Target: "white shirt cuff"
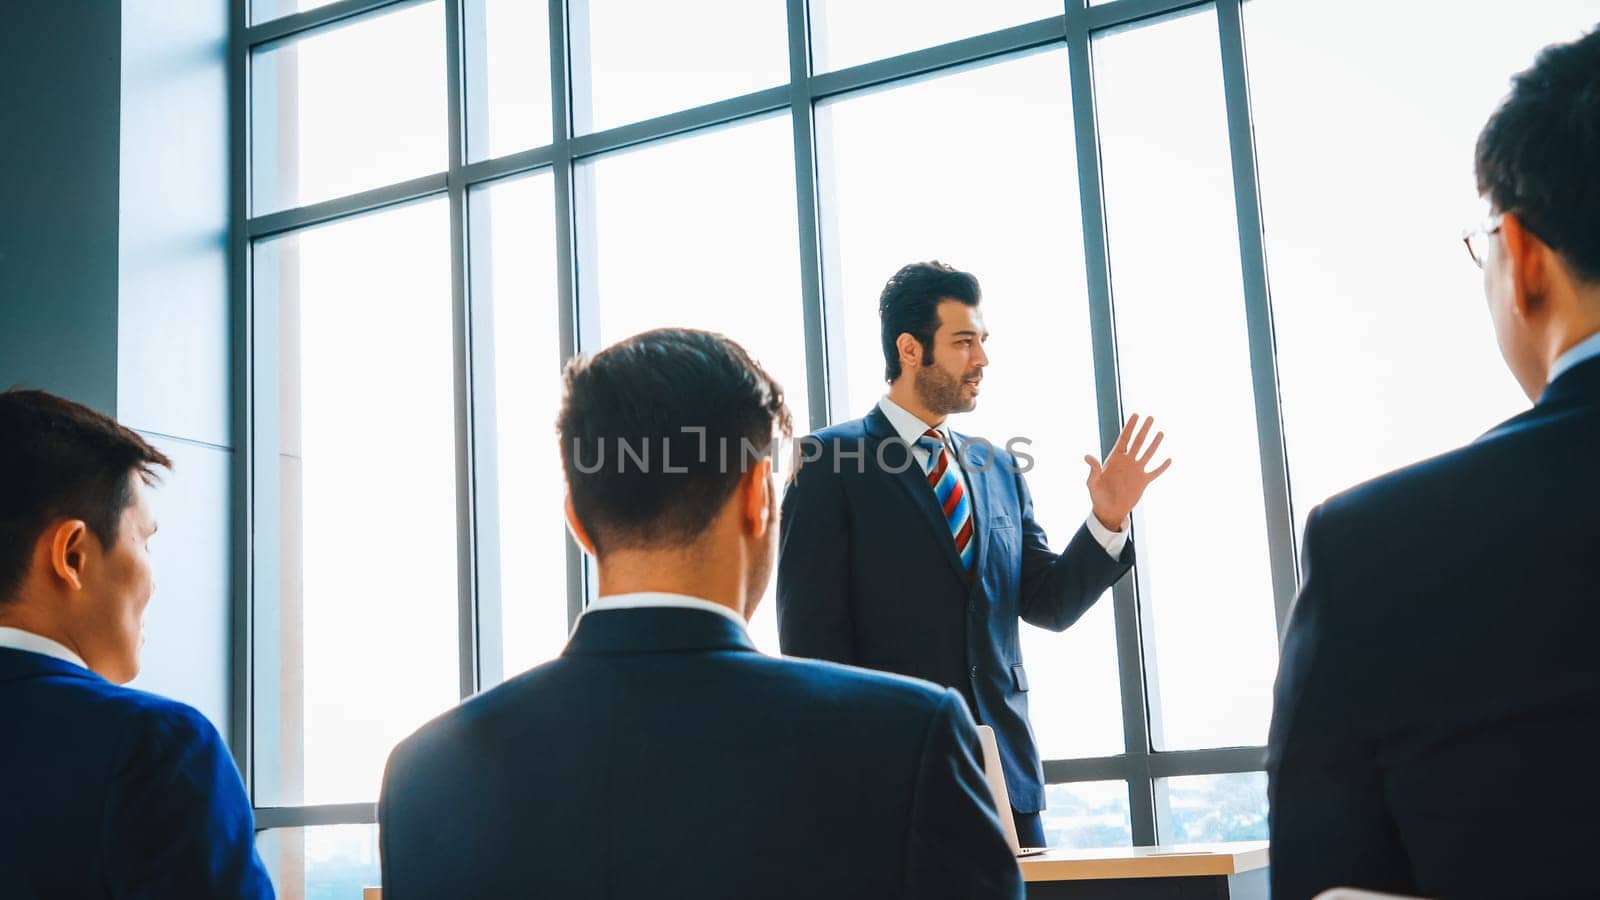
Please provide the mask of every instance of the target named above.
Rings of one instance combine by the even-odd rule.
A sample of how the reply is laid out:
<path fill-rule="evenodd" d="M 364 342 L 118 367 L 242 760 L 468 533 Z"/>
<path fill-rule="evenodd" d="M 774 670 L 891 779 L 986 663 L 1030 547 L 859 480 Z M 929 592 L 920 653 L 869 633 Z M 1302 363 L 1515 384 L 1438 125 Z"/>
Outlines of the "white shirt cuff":
<path fill-rule="evenodd" d="M 1130 517 L 1125 517 L 1120 526 L 1120 530 L 1116 532 L 1109 531 L 1092 513 L 1086 518 L 1085 525 L 1091 535 L 1113 559 L 1120 559 L 1128 538 L 1130 523 Z"/>

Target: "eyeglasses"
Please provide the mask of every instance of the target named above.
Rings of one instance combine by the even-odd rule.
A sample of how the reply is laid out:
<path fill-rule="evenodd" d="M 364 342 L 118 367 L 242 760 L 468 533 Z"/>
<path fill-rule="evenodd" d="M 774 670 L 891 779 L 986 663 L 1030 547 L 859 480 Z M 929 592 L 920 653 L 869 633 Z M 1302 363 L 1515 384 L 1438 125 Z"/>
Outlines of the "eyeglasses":
<path fill-rule="evenodd" d="M 1503 214 L 1498 214 L 1488 219 L 1480 228 L 1463 231 L 1461 237 L 1473 262 L 1481 269 L 1484 265 L 1484 261 L 1487 255 L 1489 237 L 1500 231 L 1502 226 Z"/>

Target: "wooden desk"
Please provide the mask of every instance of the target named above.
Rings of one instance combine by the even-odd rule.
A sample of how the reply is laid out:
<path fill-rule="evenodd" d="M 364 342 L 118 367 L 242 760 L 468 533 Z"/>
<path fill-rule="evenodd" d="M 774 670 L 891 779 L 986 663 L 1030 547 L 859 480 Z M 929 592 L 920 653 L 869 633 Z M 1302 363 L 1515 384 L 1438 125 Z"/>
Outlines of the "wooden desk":
<path fill-rule="evenodd" d="M 1061 849 L 1019 860 L 1029 900 L 1053 900 L 1057 898 L 1096 900 L 1147 898 L 1154 900 L 1267 900 L 1268 849 L 1265 841 L 1239 843 L 1075 850 Z M 369 887 L 364 890 L 364 900 L 381 900 L 381 888 Z"/>
<path fill-rule="evenodd" d="M 1156 900 L 1203 898 L 1221 900 L 1266 900 L 1268 894 L 1268 844 L 1264 841 L 1234 843 L 1112 848 L 1088 850 L 1059 849 L 1020 860 L 1029 900 L 1137 898 Z"/>

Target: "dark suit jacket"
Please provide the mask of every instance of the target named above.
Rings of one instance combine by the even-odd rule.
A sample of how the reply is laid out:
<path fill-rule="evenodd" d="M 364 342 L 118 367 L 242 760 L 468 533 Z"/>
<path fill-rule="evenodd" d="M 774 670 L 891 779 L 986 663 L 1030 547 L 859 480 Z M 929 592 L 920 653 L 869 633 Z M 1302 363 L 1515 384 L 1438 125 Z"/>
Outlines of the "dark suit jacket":
<path fill-rule="evenodd" d="M 234 764 L 216 730 L 197 711 L 180 703 L 112 684 L 85 668 L 39 654 L 0 647 L 0 867 L 0 896 L 12 900 L 32 898 L 272 898 L 273 890 L 255 850 L 252 812 Z"/>
<path fill-rule="evenodd" d="M 1294 900 L 1335 884 L 1434 897 L 1593 896 L 1600 781 L 1591 765 L 1600 742 L 1600 395 L 1600 359 L 1578 365 L 1551 384 L 1535 407 L 1463 448 L 1379 478 L 1333 498 L 1310 514 L 1304 541 L 1304 583 L 1286 629 L 1269 744 L 1273 895 Z"/>
<path fill-rule="evenodd" d="M 389 760 L 379 810 L 384 899 L 545 897 L 848 898 L 1021 898 L 1021 880 L 981 773 L 977 732 L 956 695 L 916 681 L 820 663 L 768 657 L 756 651 L 740 627 L 717 613 L 691 609 L 595 610 L 584 615 L 563 655 L 445 713 L 400 744 Z"/>
<path fill-rule="evenodd" d="M 1060 556 L 1052 552 L 1034 514 L 1028 489 L 1011 453 L 955 433 L 953 452 L 965 465 L 977 545 L 973 580 L 967 581 L 947 524 L 922 471 L 880 408 L 866 417 L 832 426 L 806 439 L 819 442 L 822 456 L 800 467 L 784 498 L 777 586 L 780 644 L 785 654 L 824 659 L 917 677 L 958 690 L 981 722 L 995 729 L 1012 806 L 1027 813 L 1044 807 L 1043 773 L 1028 717 L 1027 680 L 1020 649 L 1018 619 L 1058 632 L 1068 627 L 1133 565 L 1132 543 L 1114 561 L 1082 526 Z"/>

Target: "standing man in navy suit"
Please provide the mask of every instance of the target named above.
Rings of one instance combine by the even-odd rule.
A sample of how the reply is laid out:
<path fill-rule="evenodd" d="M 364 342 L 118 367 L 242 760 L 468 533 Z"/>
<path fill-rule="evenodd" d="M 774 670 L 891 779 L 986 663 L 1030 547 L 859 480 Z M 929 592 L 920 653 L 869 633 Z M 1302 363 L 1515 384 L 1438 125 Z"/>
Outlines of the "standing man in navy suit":
<path fill-rule="evenodd" d="M 878 303 L 889 392 L 865 418 L 838 424 L 799 441 L 800 464 L 784 499 L 777 590 L 780 642 L 784 654 L 823 659 L 919 677 L 958 690 L 979 721 L 994 727 L 1021 844 L 1043 846 L 1044 774 L 1028 719 L 1028 683 L 1021 656 L 1017 619 L 1058 632 L 1070 626 L 1134 564 L 1127 519 L 1146 488 L 1171 462 L 1149 468 L 1163 435 L 1148 440 L 1152 420 L 1131 416 L 1110 458 L 1085 457 L 1093 511 L 1059 555 L 1049 548 L 1014 452 L 952 431 L 947 417 L 975 409 L 987 358 L 978 282 L 973 276 L 936 262 L 906 265 L 886 283 Z"/>
<path fill-rule="evenodd" d="M 643 333 L 569 365 L 558 428 L 568 490 L 566 514 L 574 536 L 597 561 L 599 598 L 583 613 L 563 654 L 441 716 L 404 741 L 390 757 L 379 807 L 384 899 L 521 897 L 880 898 L 1020 899 L 1023 886 L 982 772 L 977 732 L 958 694 L 923 682 L 824 663 L 767 657 L 754 649 L 745 628 L 772 574 L 778 509 L 770 451 L 790 427 L 780 388 L 740 347 L 719 335 L 682 328 Z"/>
<path fill-rule="evenodd" d="M 1484 289 L 1502 357 L 1534 406 L 1464 447 L 1377 478 L 1330 499 L 1311 512 L 1305 525 L 1303 586 L 1285 630 L 1268 750 L 1273 897 L 1302 900 L 1334 885 L 1429 897 L 1575 897 L 1596 895 L 1594 864 L 1600 786 L 1591 769 L 1600 733 L 1600 344 L 1600 29 L 1577 41 L 1545 49 L 1483 128 L 1476 148 L 1477 185 L 1493 216 L 1466 239 L 1472 259 L 1483 269 Z"/>
<path fill-rule="evenodd" d="M 170 461 L 136 434 L 97 412 L 39 391 L 0 392 L 0 783 L 0 896 L 13 900 L 37 898 L 271 898 L 273 891 L 255 849 L 252 812 L 232 759 L 215 729 L 199 712 L 183 704 L 121 686 L 139 671 L 143 613 L 154 592 L 147 544 L 156 529 L 145 486 Z"/>

